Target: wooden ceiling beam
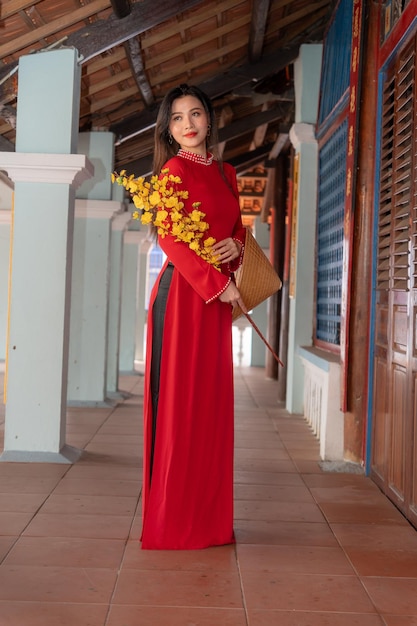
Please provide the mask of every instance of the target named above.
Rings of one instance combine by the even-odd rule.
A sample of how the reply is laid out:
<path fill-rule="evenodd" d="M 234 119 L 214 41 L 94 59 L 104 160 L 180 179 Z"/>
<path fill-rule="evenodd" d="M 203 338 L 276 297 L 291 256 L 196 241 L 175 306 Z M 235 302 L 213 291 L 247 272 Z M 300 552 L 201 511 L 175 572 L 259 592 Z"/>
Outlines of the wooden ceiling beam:
<path fill-rule="evenodd" d="M 286 114 L 284 107 L 280 106 L 275 108 L 264 111 L 260 111 L 235 121 L 224 127 L 219 130 L 219 141 L 229 141 L 238 137 L 256 130 L 258 127 L 284 118 Z"/>
<path fill-rule="evenodd" d="M 126 100 L 135 96 L 138 97 L 136 84 L 134 87 L 128 87 L 127 89 L 116 92 L 111 96 L 92 102 L 90 109 L 91 113 L 96 113 L 102 111 L 104 116 L 105 112 L 105 108 L 108 107 L 117 105 L 124 100 Z"/>
<path fill-rule="evenodd" d="M 201 36 L 184 43 L 175 48 L 175 52 L 171 49 L 159 54 L 153 54 L 145 63 L 147 71 L 165 62 L 172 60 L 174 56 L 179 56 L 190 51 L 194 51 L 200 46 L 211 41 L 235 31 L 240 28 L 246 26 L 250 23 L 250 17 L 248 14 L 229 23 L 209 32 L 205 33 Z M 146 39 L 144 39 L 142 43 L 144 50 L 145 50 L 149 47 Z M 223 53 L 221 49 L 217 53 L 217 57 Z"/>
<path fill-rule="evenodd" d="M 201 3 L 202 0 L 173 0 L 169 2 L 157 2 L 153 0 L 143 0 L 133 4 L 131 14 L 127 17 L 119 20 L 113 16 L 106 20 L 99 20 L 69 36 L 67 44 L 75 47 L 79 50 L 84 62 L 152 28 Z"/>
<path fill-rule="evenodd" d="M 89 97 L 114 86 L 130 79 L 132 84 L 132 72 L 129 68 L 119 72 L 110 76 L 104 80 L 91 85 L 86 89 L 82 89 L 81 96 L 83 98 Z"/>
<path fill-rule="evenodd" d="M 251 62 L 259 61 L 262 55 L 267 22 L 270 5 L 270 0 L 254 0 L 252 12 L 252 16 L 251 29 L 249 41 L 249 58 Z"/>
<path fill-rule="evenodd" d="M 129 63 L 133 76 L 143 100 L 147 107 L 151 106 L 154 102 L 153 92 L 146 75 L 143 63 L 139 40 L 136 37 L 129 40 L 124 44 L 126 49 Z"/>
<path fill-rule="evenodd" d="M 5 152 L 15 152 L 15 145 L 2 135 L 0 135 L 0 151 Z"/>
<path fill-rule="evenodd" d="M 168 39 L 178 34 L 180 28 L 183 31 L 188 30 L 201 23 L 213 17 L 213 7 L 212 3 L 206 3 L 207 7 L 204 11 L 203 7 L 198 13 L 194 13 L 189 16 L 184 16 L 184 18 L 179 21 L 174 21 L 164 27 L 164 38 Z M 161 38 L 161 33 L 159 32 L 150 31 L 148 34 L 148 32 L 144 33 L 142 44 L 144 48 L 148 48 L 158 44 Z M 241 4 L 242 0 L 224 0 L 216 6 L 216 13 L 218 10 L 218 14 L 223 14 L 228 11 Z"/>
<path fill-rule="evenodd" d="M 121 19 L 131 14 L 131 4 L 130 0 L 110 0 L 114 13 L 117 18 Z"/>
<path fill-rule="evenodd" d="M 0 46 L 0 58 L 6 57 L 30 46 L 36 44 L 39 40 L 53 35 L 57 35 L 67 28 L 92 16 L 97 13 L 110 7 L 109 0 L 93 0 L 92 2 L 81 7 L 59 18 L 32 30 L 19 37 L 14 38 Z M 65 43 L 67 45 L 72 45 L 68 43 L 68 38 Z"/>
<path fill-rule="evenodd" d="M 41 2 L 41 0 L 11 0 L 1 4 L 1 8 L 0 17 L 2 21 L 15 14 L 20 12 Z"/>
<path fill-rule="evenodd" d="M 241 49 L 244 55 L 245 48 L 242 41 L 238 40 L 216 50 L 215 52 L 211 51 L 203 55 L 198 55 L 190 61 L 171 64 L 170 68 L 163 72 L 158 72 L 158 74 L 151 78 L 151 85 L 156 86 L 174 79 L 177 77 L 182 79 L 177 82 L 189 82 L 181 78 L 187 73 L 202 66 L 207 63 L 218 62 L 218 58 L 226 55 Z"/>
<path fill-rule="evenodd" d="M 275 52 L 269 56 L 262 59 L 258 62 L 254 64 L 248 64 L 238 68 L 234 68 L 211 80 L 199 85 L 199 87 L 213 99 L 224 95 L 243 85 L 256 82 L 269 74 L 279 71 L 291 63 L 298 57 L 299 49 L 299 44 Z M 109 128 L 115 134 L 118 139 L 117 143 L 119 144 L 147 130 L 155 125 L 156 121 L 157 110 L 141 113 L 119 123 L 113 125 Z"/>
<path fill-rule="evenodd" d="M 107 68 L 112 65 L 126 59 L 126 54 L 124 49 L 125 48 L 121 47 L 114 50 L 108 51 L 102 56 L 98 57 L 97 59 L 83 66 L 85 75 L 88 76 L 102 70 Z"/>
<path fill-rule="evenodd" d="M 164 3 L 153 0 L 143 0 L 133 5 L 130 15 L 120 20 L 112 13 L 108 19 L 99 19 L 69 35 L 65 40 L 65 45 L 73 47 L 79 51 L 82 64 L 87 61 L 162 23 L 179 14 L 201 3 L 202 0 L 174 0 Z M 52 35 L 58 35 L 64 29 L 93 15 L 98 12 L 111 6 L 109 0 L 93 0 L 93 1 L 63 17 L 53 21 L 22 36 L 0 45 L 0 59 L 15 53 L 35 43 L 40 39 Z M 16 65 L 18 61 L 5 65 L 0 72 L 0 80 Z"/>

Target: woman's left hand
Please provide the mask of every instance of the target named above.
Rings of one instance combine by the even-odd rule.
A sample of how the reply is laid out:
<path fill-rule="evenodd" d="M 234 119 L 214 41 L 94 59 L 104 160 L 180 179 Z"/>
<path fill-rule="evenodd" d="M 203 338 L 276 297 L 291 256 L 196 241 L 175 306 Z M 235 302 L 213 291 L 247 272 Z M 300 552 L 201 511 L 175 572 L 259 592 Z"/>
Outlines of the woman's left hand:
<path fill-rule="evenodd" d="M 222 263 L 230 262 L 239 257 L 241 248 L 240 244 L 236 241 L 230 237 L 216 243 L 211 249 L 212 254 Z"/>

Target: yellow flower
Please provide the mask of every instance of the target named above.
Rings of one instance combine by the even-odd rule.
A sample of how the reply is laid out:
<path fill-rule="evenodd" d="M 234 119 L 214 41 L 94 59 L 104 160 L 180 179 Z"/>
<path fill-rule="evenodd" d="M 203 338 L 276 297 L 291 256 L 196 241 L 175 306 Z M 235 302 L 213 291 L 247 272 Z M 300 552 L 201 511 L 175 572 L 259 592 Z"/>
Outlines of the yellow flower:
<path fill-rule="evenodd" d="M 152 222 L 152 217 L 151 213 L 147 212 L 146 212 L 141 216 L 141 220 L 144 225 L 153 223 Z M 135 219 L 139 219 L 139 215 L 138 212 L 134 212 L 132 216 L 134 220 Z"/>

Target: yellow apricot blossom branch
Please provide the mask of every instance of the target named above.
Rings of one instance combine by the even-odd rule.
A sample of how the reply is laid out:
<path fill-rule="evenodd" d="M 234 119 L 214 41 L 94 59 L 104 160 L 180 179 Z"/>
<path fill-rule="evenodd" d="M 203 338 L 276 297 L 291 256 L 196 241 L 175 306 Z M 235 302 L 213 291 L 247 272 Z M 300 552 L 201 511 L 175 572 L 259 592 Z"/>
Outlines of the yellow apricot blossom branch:
<path fill-rule="evenodd" d="M 210 225 L 204 220 L 205 214 L 199 208 L 202 202 L 194 202 L 190 213 L 186 212 L 183 200 L 188 198 L 188 191 L 176 188 L 182 183 L 180 177 L 169 174 L 169 169 L 163 169 L 160 177 L 153 175 L 148 183 L 143 177 L 136 178 L 133 174 L 127 176 L 125 170 L 112 173 L 111 178 L 112 182 L 124 187 L 130 195 L 136 209 L 131 216 L 135 219 L 140 219 L 142 224 L 146 225 L 153 224 L 162 238 L 170 234 L 175 237 L 175 241 L 186 243 L 195 253 L 220 271 L 219 263 L 216 258 L 211 252 L 211 248 L 216 242 L 215 238 L 204 236 Z"/>

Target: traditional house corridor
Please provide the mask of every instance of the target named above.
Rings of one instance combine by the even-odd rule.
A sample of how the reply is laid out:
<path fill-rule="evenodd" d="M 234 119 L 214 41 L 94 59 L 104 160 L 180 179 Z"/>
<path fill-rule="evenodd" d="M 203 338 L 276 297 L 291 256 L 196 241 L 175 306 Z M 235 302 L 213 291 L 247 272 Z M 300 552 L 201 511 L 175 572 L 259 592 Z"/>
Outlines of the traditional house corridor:
<path fill-rule="evenodd" d="M 138 540 L 141 526 L 141 413 L 143 378 L 140 374 L 121 377 L 120 386 L 127 398 L 116 406 L 68 409 L 67 442 L 85 451 L 75 465 L 0 463 L 0 626 L 417 626 L 417 533 L 370 479 L 361 474 L 323 471 L 319 463 L 317 442 L 302 416 L 289 415 L 276 401 L 276 382 L 264 378 L 264 369 L 244 366 L 235 367 L 236 395 L 235 518 L 236 544 L 202 551 L 176 552 L 141 551 Z M 1 403 L 1 430 L 4 426 L 4 407 Z"/>

